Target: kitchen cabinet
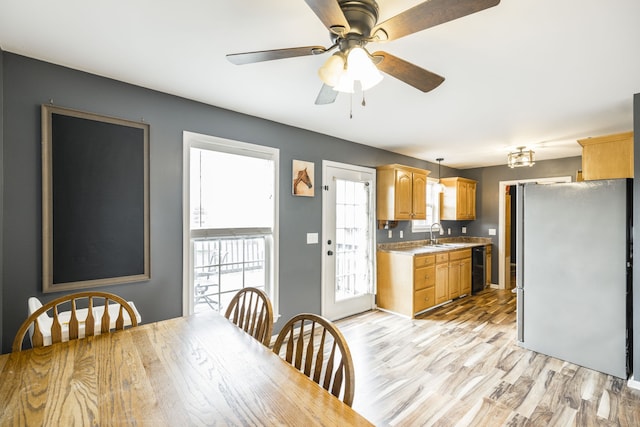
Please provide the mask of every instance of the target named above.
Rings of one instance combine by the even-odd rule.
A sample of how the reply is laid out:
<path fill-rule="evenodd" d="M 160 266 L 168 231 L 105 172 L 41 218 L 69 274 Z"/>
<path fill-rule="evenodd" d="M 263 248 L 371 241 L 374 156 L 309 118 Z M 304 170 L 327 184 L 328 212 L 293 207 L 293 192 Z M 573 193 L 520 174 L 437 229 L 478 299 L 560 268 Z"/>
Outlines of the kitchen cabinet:
<path fill-rule="evenodd" d="M 449 300 L 449 253 L 443 253 L 441 254 L 436 254 L 435 277 L 435 303 L 440 304 Z"/>
<path fill-rule="evenodd" d="M 471 249 L 466 249 L 464 250 L 454 251 L 449 253 L 449 272 L 448 276 L 449 286 L 449 299 L 457 298 L 462 295 L 471 295 Z"/>
<path fill-rule="evenodd" d="M 377 251 L 377 304 L 379 308 L 387 310 L 410 317 L 414 317 L 416 313 L 423 311 L 465 294 L 471 294 L 471 249 L 458 250 L 425 254 L 413 255 L 409 253 L 382 251 Z"/>
<path fill-rule="evenodd" d="M 582 154 L 582 180 L 588 180 L 612 179 L 621 178 L 634 178 L 634 132 L 621 133 L 578 140 L 578 143 L 583 147 Z"/>
<path fill-rule="evenodd" d="M 427 177 L 430 171 L 396 164 L 381 166 L 377 168 L 377 219 L 390 221 L 426 219 L 426 199 Z"/>
<path fill-rule="evenodd" d="M 442 195 L 440 217 L 441 220 L 474 220 L 476 217 L 476 181 L 470 179 L 459 177 L 451 177 L 449 178 L 441 178 L 440 182 L 444 187 L 444 192 Z"/>
<path fill-rule="evenodd" d="M 418 313 L 435 305 L 435 255 L 415 255 L 378 251 L 377 256 L 377 304 L 379 308 L 391 311 L 411 317 Z"/>

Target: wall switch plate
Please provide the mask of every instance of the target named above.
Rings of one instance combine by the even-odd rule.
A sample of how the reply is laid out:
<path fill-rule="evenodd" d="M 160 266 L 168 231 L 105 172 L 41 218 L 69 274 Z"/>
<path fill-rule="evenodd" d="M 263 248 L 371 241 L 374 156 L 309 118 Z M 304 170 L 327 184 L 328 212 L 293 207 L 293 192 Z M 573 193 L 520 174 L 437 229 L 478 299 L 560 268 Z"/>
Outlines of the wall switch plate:
<path fill-rule="evenodd" d="M 402 238 L 403 238 L 403 230 L 400 230 L 399 233 L 399 237 Z"/>
<path fill-rule="evenodd" d="M 496 230 L 495 228 L 492 228 L 488 229 L 488 234 L 491 236 L 495 236 L 496 234 Z"/>
<path fill-rule="evenodd" d="M 388 230 L 388 238 L 392 238 L 393 236 L 392 230 Z"/>
<path fill-rule="evenodd" d="M 447 229 L 448 235 L 451 235 L 451 228 L 449 228 Z"/>
<path fill-rule="evenodd" d="M 467 233 L 467 227 L 462 227 L 462 233 L 465 234 Z"/>
<path fill-rule="evenodd" d="M 307 244 L 317 244 L 318 242 L 318 233 L 307 233 L 306 237 L 307 241 Z"/>

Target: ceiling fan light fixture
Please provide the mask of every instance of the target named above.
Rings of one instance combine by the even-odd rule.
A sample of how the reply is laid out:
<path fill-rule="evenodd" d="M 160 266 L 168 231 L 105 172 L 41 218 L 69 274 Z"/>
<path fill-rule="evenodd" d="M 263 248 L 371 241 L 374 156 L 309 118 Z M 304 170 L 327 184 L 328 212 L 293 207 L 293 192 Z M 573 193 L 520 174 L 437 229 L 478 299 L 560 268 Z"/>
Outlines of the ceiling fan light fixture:
<path fill-rule="evenodd" d="M 355 47 L 350 50 L 347 59 L 347 73 L 351 76 L 352 80 L 359 80 L 363 90 L 367 90 L 381 82 L 383 78 L 383 75 L 373 63 L 367 52 L 363 48 Z"/>
<path fill-rule="evenodd" d="M 510 152 L 508 155 L 508 165 L 510 168 L 521 167 L 532 167 L 535 163 L 534 150 L 528 150 L 524 151 L 525 147 L 518 147 L 517 150 L 519 151 Z"/>
<path fill-rule="evenodd" d="M 355 81 L 348 72 L 347 70 L 343 70 L 338 77 L 337 84 L 333 86 L 333 90 L 340 92 L 349 93 L 354 93 L 354 85 Z"/>
<path fill-rule="evenodd" d="M 329 57 L 321 67 L 318 71 L 318 75 L 323 83 L 331 87 L 334 87 L 338 85 L 341 75 L 345 72 L 345 68 L 346 62 L 344 56 L 341 52 L 337 52 Z"/>

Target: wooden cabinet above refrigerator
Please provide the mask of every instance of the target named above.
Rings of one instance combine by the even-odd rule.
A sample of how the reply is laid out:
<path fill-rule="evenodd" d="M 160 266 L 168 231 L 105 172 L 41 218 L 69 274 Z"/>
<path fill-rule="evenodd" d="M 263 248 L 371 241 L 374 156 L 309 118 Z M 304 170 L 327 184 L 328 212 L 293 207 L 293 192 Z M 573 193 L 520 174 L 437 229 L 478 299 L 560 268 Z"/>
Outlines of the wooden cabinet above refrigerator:
<path fill-rule="evenodd" d="M 577 142 L 583 147 L 582 156 L 582 178 L 585 180 L 592 180 L 626 178 L 634 178 L 634 132 L 627 132 L 610 135 L 581 139 Z"/>

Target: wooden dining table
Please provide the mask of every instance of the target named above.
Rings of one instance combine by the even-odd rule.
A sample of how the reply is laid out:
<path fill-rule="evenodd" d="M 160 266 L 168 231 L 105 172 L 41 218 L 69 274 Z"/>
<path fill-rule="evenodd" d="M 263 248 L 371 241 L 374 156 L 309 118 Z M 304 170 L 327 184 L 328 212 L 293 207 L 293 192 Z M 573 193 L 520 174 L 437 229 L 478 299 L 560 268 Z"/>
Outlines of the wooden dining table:
<path fill-rule="evenodd" d="M 0 356 L 0 426 L 26 425 L 31 426 L 191 426 L 195 425 L 244 426 L 274 425 L 307 426 L 371 426 L 369 421 L 284 361 L 277 355 L 217 313 L 209 312 L 147 324 L 116 332 Z"/>

